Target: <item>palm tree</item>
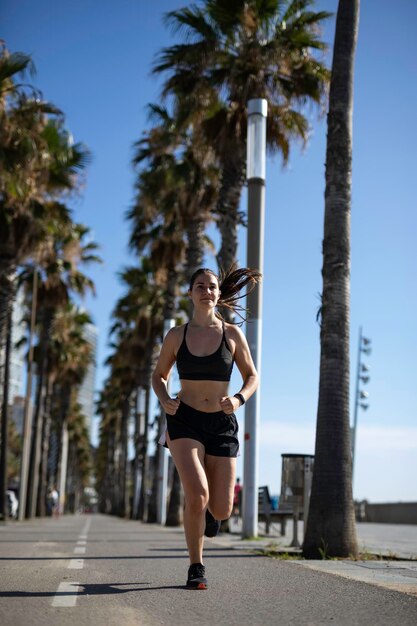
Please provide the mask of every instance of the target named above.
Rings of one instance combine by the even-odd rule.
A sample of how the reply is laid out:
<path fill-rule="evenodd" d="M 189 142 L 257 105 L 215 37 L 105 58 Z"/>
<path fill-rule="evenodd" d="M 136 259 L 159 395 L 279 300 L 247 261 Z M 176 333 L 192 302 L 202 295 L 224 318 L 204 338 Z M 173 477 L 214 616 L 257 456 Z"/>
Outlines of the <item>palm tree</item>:
<path fill-rule="evenodd" d="M 329 556 L 344 557 L 357 554 L 357 547 L 352 490 L 352 477 L 349 423 L 349 366 L 350 272 L 350 228 L 353 73 L 359 14 L 359 0 L 339 0 L 335 37 L 329 107 L 326 164 L 325 218 L 323 248 L 323 286 L 321 316 L 321 350 L 319 396 L 316 439 L 315 463 L 307 528 L 303 548 L 304 555 L 309 558 L 319 558 L 321 552 Z"/>
<path fill-rule="evenodd" d="M 205 0 L 200 7 L 194 5 L 167 13 L 166 21 L 173 29 L 184 33 L 185 42 L 162 50 L 154 67 L 156 73 L 164 72 L 168 75 L 162 94 L 175 96 L 185 121 L 200 125 L 209 143 L 215 148 L 221 170 L 221 185 L 216 211 L 222 242 L 217 259 L 220 268 L 227 269 L 236 261 L 237 225 L 243 221 L 239 209 L 241 191 L 245 180 L 247 101 L 252 98 L 266 98 L 268 102 L 267 144 L 271 153 L 280 152 L 286 164 L 293 139 L 307 140 L 308 122 L 302 112 L 307 103 L 322 105 L 325 95 L 328 72 L 315 53 L 325 49 L 325 45 L 319 38 L 319 26 L 330 14 L 307 10 L 312 0 L 274 0 L 263 2 L 240 0 L 228 4 L 222 0 Z"/>
<path fill-rule="evenodd" d="M 186 283 L 196 268 L 202 265 L 204 249 L 212 244 L 204 233 L 218 194 L 218 171 L 213 162 L 212 150 L 196 139 L 197 135 L 178 132 L 177 122 L 170 117 L 166 109 L 152 106 L 153 117 L 158 119 L 159 125 L 155 127 L 137 144 L 134 164 L 146 162 L 148 168 L 141 171 L 137 184 L 138 194 L 133 208 L 127 215 L 133 226 L 129 245 L 139 255 L 146 253 L 150 257 L 156 283 L 163 289 L 164 299 L 164 333 L 172 325 L 175 314 L 175 305 L 180 277 L 184 274 Z M 168 522 L 173 525 L 179 525 L 181 521 L 181 486 L 178 478 L 171 489 Z M 156 445 L 155 473 L 148 516 L 148 521 L 156 521 L 157 476 L 162 475 L 163 450 Z M 157 441 L 165 427 L 165 416 L 161 408 L 158 419 Z"/>
<path fill-rule="evenodd" d="M 44 239 L 42 253 L 37 259 L 41 269 L 38 281 L 38 317 L 40 321 L 39 341 L 37 353 L 37 386 L 34 413 L 32 442 L 29 468 L 30 486 L 27 503 L 27 512 L 29 516 L 34 516 L 36 501 L 38 514 L 42 514 L 44 507 L 46 486 L 45 482 L 39 481 L 38 467 L 41 473 L 46 471 L 39 463 L 47 458 L 47 443 L 49 438 L 44 429 L 49 420 L 47 416 L 45 422 L 44 415 L 49 400 L 48 361 L 48 348 L 50 344 L 53 321 L 58 307 L 68 302 L 71 293 L 83 295 L 89 290 L 94 291 L 94 283 L 78 269 L 79 264 L 101 261 L 94 253 L 98 245 L 89 241 L 89 229 L 81 224 L 73 224 L 67 217 L 64 221 L 60 211 L 57 219 L 54 214 L 48 221 L 49 237 Z M 43 458 L 40 451 L 43 444 L 44 452 Z M 30 285 L 32 280 L 30 273 Z"/>
<path fill-rule="evenodd" d="M 162 308 L 161 289 L 156 285 L 152 275 L 152 265 L 143 258 L 141 268 L 126 268 L 121 274 L 121 278 L 128 288 L 127 293 L 119 299 L 113 313 L 115 321 L 110 333 L 115 337 L 114 352 L 107 361 L 113 369 L 108 383 L 111 388 L 115 386 L 119 389 L 118 399 L 115 403 L 116 410 L 120 416 L 118 444 L 119 452 L 119 499 L 118 514 L 125 516 L 127 512 L 127 490 L 126 486 L 128 439 L 128 430 L 127 425 L 131 415 L 132 401 L 139 388 L 143 390 L 149 400 L 151 375 L 157 337 L 162 333 Z M 140 438 L 136 428 L 136 463 L 140 463 L 142 479 L 139 511 L 134 511 L 135 517 L 146 518 L 147 504 L 147 492 L 145 488 L 145 479 L 148 480 L 148 449 L 149 401 L 145 413 L 145 431 Z"/>
<path fill-rule="evenodd" d="M 0 350 L 5 352 L 5 372 L 7 373 L 10 348 L 6 343 L 11 334 L 12 310 L 16 287 L 16 269 L 33 251 L 43 232 L 43 219 L 47 210 L 43 203 L 46 193 L 51 199 L 58 188 L 63 189 L 74 185 L 74 179 L 59 178 L 59 173 L 69 166 L 72 174 L 82 162 L 84 153 L 75 146 L 69 147 L 64 140 L 61 113 L 57 108 L 43 100 L 41 94 L 30 87 L 17 83 L 17 76 L 24 76 L 29 69 L 35 70 L 29 56 L 20 53 L 10 54 L 3 44 L 0 56 L 0 343 Z M 4 487 L 7 439 L 8 380 L 6 375 L 2 391 L 3 400 L 2 411 L 2 450 L 0 467 L 2 475 L 0 486 Z M 5 512 L 4 488 L 0 488 L 0 515 Z"/>
<path fill-rule="evenodd" d="M 72 138 L 64 128 L 62 114 L 56 107 L 42 100 L 39 93 L 28 94 L 14 84 L 15 73 L 24 73 L 30 64 L 30 58 L 20 54 L 10 55 L 4 48 L 0 60 L 0 124 L 1 128 L 0 143 L 0 284 L 0 338 L 6 337 L 6 311 L 13 301 L 16 284 L 16 268 L 33 253 L 45 230 L 45 219 L 54 199 L 65 191 L 72 190 L 77 186 L 77 174 L 84 169 L 90 158 L 88 151 L 80 144 L 73 144 Z"/>
<path fill-rule="evenodd" d="M 133 161 L 135 166 L 145 163 L 145 168 L 140 172 L 137 184 L 138 194 L 134 207 L 126 216 L 133 222 L 133 231 L 131 237 L 131 246 L 136 249 L 156 238 L 154 228 L 155 219 L 170 232 L 174 226 L 177 235 L 176 239 L 184 235 L 187 241 L 186 250 L 186 279 L 190 277 L 197 267 L 201 266 L 205 248 L 212 245 L 205 232 L 217 199 L 218 191 L 218 169 L 215 163 L 213 150 L 203 140 L 201 133 L 180 128 L 178 120 L 170 116 L 167 110 L 155 105 L 150 105 L 151 117 L 159 123 L 135 144 L 136 151 Z M 151 225 L 152 236 L 146 239 L 146 227 Z"/>
<path fill-rule="evenodd" d="M 99 432 L 99 442 L 98 451 L 96 459 L 96 467 L 97 489 L 99 497 L 99 510 L 104 513 L 118 514 L 118 502 L 116 502 L 117 491 L 116 478 L 116 461 L 115 457 L 117 433 L 118 429 L 118 412 L 117 405 L 119 401 L 118 389 L 117 389 L 110 377 L 105 383 L 104 389 L 100 392 L 100 396 L 97 405 L 97 413 L 102 416 Z"/>
<path fill-rule="evenodd" d="M 81 410 L 81 407 L 75 400 L 71 406 L 68 418 L 69 446 L 68 453 L 68 473 L 66 489 L 68 500 L 68 510 L 73 513 L 79 511 L 84 488 L 88 485 L 90 476 L 92 469 L 92 458 L 88 430 L 86 424 L 86 419 Z"/>
<path fill-rule="evenodd" d="M 108 383 L 114 395 L 113 400 L 115 419 L 110 423 L 114 428 L 114 438 L 113 461 L 114 468 L 113 489 L 113 508 L 112 512 L 122 517 L 127 517 L 129 512 L 128 481 L 128 458 L 129 424 L 131 416 L 131 399 L 137 376 L 134 366 L 130 367 L 133 352 L 127 338 L 119 342 L 114 353 L 108 359 L 106 363 L 111 366 L 111 374 Z"/>
<path fill-rule="evenodd" d="M 49 383 L 51 390 L 49 401 L 49 411 L 45 411 L 45 435 L 42 439 L 44 447 L 44 452 L 41 464 L 40 491 L 40 513 L 44 513 L 46 486 L 55 484 L 59 485 L 61 472 L 64 464 L 62 457 L 63 451 L 62 447 L 63 433 L 68 424 L 68 417 L 71 405 L 75 400 L 86 373 L 92 357 L 92 348 L 85 336 L 86 326 L 91 323 L 91 317 L 71 301 L 66 305 L 59 307 L 54 316 L 47 358 Z M 50 430 L 50 437 L 46 436 Z"/>

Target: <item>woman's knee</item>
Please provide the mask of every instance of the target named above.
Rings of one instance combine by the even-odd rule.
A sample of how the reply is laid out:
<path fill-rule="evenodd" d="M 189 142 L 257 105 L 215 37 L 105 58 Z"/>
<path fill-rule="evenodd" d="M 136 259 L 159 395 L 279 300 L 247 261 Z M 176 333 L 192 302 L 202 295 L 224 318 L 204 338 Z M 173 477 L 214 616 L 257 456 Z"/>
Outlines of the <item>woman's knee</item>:
<path fill-rule="evenodd" d="M 185 494 L 185 503 L 186 509 L 195 514 L 201 514 L 206 508 L 208 504 L 208 492 L 203 490 L 201 491 L 192 491 Z"/>
<path fill-rule="evenodd" d="M 226 502 L 220 503 L 222 502 L 209 503 L 209 508 L 214 518 L 218 520 L 224 520 L 229 519 L 232 513 L 233 507 L 233 501 L 231 500 L 230 502 Z"/>

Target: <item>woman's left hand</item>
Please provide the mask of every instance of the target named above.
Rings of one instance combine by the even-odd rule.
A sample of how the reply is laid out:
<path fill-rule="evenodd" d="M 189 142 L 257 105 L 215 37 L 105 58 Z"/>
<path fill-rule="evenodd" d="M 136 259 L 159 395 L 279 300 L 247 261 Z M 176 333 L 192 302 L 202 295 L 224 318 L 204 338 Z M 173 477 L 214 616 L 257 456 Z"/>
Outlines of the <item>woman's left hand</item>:
<path fill-rule="evenodd" d="M 220 405 L 223 412 L 229 415 L 233 413 L 239 408 L 241 404 L 238 398 L 234 397 L 226 396 L 227 397 L 222 397 L 220 401 Z"/>

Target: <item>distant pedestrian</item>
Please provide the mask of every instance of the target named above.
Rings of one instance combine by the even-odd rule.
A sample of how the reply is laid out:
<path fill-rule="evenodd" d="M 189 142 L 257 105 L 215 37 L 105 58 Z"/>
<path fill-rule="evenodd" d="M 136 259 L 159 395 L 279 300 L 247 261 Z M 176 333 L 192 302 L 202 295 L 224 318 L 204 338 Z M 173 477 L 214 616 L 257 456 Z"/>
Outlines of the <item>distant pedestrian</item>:
<path fill-rule="evenodd" d="M 50 493 L 52 515 L 57 518 L 58 518 L 60 513 L 59 506 L 59 493 L 56 488 L 54 485 Z"/>
<path fill-rule="evenodd" d="M 241 508 L 242 490 L 242 486 L 240 483 L 240 478 L 238 478 L 237 477 L 234 489 L 233 512 L 233 513 L 237 522 L 241 514 Z"/>
<path fill-rule="evenodd" d="M 245 268 L 230 270 L 221 281 L 213 271 L 202 267 L 191 276 L 188 294 L 194 306 L 192 318 L 187 324 L 173 328 L 166 335 L 152 379 L 153 387 L 166 413 L 167 431 L 159 442 L 169 447 L 181 479 L 185 496 L 184 527 L 190 560 L 187 587 L 207 589 L 203 556 L 204 535 L 212 537 L 218 533 L 221 520 L 230 518 L 233 508 L 236 462 L 239 448 L 237 419 L 234 413 L 257 389 L 258 377 L 245 336 L 237 325 L 226 323 L 216 309 L 219 305 L 235 311 L 243 309 L 236 302 L 241 296 L 240 291 L 248 285 L 253 288 L 260 279 L 259 272 Z M 167 383 L 172 367 L 176 361 L 182 388 L 175 399 L 167 394 Z M 238 393 L 229 396 L 228 387 L 234 362 L 241 373 L 243 385 Z"/>

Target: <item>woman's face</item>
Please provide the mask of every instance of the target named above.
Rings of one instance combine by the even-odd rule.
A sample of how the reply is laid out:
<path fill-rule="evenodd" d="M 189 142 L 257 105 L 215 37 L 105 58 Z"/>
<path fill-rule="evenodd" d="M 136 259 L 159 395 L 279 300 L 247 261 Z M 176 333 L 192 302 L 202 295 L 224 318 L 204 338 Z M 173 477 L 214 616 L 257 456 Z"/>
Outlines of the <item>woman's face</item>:
<path fill-rule="evenodd" d="M 193 302 L 194 306 L 213 308 L 216 306 L 220 296 L 219 284 L 217 279 L 212 273 L 202 273 L 198 275 L 193 284 L 192 290 L 188 292 Z"/>

